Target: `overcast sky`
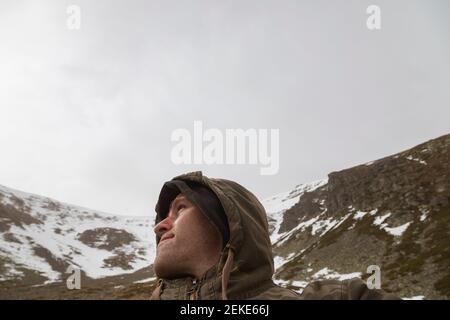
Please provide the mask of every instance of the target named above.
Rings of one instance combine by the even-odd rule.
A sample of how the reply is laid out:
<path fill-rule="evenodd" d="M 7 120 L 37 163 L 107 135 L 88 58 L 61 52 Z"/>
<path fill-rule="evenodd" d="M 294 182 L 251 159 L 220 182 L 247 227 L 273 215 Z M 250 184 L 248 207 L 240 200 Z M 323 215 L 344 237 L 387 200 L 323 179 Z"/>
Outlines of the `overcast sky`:
<path fill-rule="evenodd" d="M 0 9 L 0 184 L 106 212 L 127 215 L 153 215 L 154 205 L 163 182 L 183 172 L 202 170 L 206 175 L 236 180 L 263 198 L 290 189 L 298 184 L 324 178 L 327 174 L 398 152 L 450 132 L 450 1 L 347 1 L 279 1 L 249 0 L 229 1 L 79 1 L 35 1 L 1 0 Z M 193 120 L 202 120 L 204 128 L 280 129 L 280 166 L 278 175 L 260 176 L 258 165 L 174 165 L 169 156 L 175 143 L 170 140 L 172 131 L 179 128 L 193 129 Z M 371 3 L 381 7 L 381 30 L 371 31 L 366 28 L 366 9 Z M 68 4 L 77 4 L 81 9 L 81 29 L 76 31 L 66 28 Z"/>

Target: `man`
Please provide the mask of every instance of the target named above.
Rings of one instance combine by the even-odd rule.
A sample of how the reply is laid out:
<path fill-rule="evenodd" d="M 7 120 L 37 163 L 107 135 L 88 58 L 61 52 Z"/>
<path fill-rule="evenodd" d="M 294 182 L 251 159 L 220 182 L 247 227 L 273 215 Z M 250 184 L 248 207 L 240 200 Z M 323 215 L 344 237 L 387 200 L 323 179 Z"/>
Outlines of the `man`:
<path fill-rule="evenodd" d="M 208 178 L 200 172 L 193 172 L 176 177 L 165 183 L 161 190 L 156 208 L 157 217 L 154 230 L 156 234 L 157 254 L 154 263 L 154 269 L 159 281 L 150 299 L 392 299 L 396 297 L 381 290 L 370 290 L 359 278 L 345 281 L 328 280 L 315 282 L 306 287 L 301 295 L 293 291 L 276 285 L 272 280 L 274 270 L 272 252 L 265 209 L 252 193 L 237 183 L 229 180 Z"/>

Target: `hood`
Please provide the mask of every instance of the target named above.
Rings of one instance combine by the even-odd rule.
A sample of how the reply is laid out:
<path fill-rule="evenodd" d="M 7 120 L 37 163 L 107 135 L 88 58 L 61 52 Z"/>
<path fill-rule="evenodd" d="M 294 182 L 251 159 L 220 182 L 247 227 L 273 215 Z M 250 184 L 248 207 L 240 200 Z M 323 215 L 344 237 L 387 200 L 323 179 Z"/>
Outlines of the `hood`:
<path fill-rule="evenodd" d="M 187 182 L 197 182 L 209 188 L 216 194 L 222 205 L 227 218 L 230 231 L 229 240 L 224 249 L 217 265 L 208 271 L 203 279 L 204 283 L 210 282 L 209 287 L 221 287 L 222 298 L 241 299 L 251 297 L 273 285 L 272 278 L 274 269 L 271 242 L 270 241 L 266 211 L 255 195 L 236 182 L 224 179 L 207 178 L 200 171 L 180 175 L 171 180 L 181 180 Z M 160 279 L 158 288 L 152 296 L 159 294 L 163 283 L 168 281 Z M 187 283 L 183 279 L 178 279 L 175 283 Z"/>

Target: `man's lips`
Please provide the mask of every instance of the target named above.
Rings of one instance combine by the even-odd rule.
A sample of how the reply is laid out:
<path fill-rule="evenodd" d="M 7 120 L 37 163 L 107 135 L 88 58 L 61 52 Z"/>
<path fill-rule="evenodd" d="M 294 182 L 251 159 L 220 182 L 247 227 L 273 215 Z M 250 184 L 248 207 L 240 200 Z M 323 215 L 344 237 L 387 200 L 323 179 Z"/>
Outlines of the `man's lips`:
<path fill-rule="evenodd" d="M 175 236 L 172 234 L 165 234 L 167 235 L 163 235 L 160 240 L 159 244 L 160 244 L 164 241 L 172 238 Z"/>

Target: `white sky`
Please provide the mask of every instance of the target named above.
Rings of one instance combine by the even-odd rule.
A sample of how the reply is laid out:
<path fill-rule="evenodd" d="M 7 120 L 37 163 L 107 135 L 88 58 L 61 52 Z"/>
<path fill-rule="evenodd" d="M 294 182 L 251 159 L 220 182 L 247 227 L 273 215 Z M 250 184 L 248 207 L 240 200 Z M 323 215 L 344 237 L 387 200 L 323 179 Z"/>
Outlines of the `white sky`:
<path fill-rule="evenodd" d="M 166 1 L 31 1 L 1 0 L 0 6 L 0 184 L 110 213 L 137 215 L 151 214 L 162 183 L 183 172 L 201 170 L 207 175 L 235 180 L 252 190 L 261 198 L 290 189 L 297 184 L 323 178 L 329 173 L 392 154 L 450 132 L 450 20 L 446 16 L 450 10 L 450 2 L 444 1 L 279 1 Z M 178 128 L 193 129 L 193 120 L 202 120 L 205 128 L 280 129 L 280 172 L 273 176 L 259 176 L 259 166 L 176 166 L 170 162 L 171 132 Z M 381 7 L 382 30 L 370 32 L 366 27 L 366 7 L 374 3 Z M 82 11 L 81 31 L 69 31 L 66 26 L 68 4 L 78 4 Z"/>

